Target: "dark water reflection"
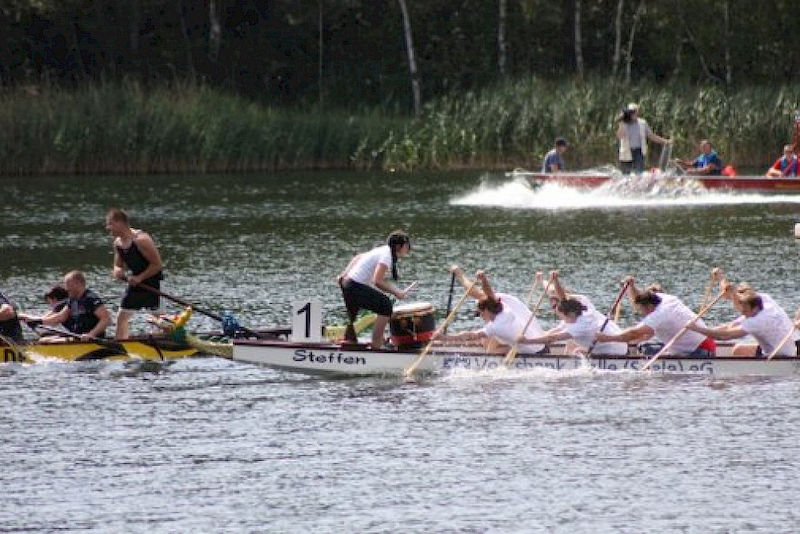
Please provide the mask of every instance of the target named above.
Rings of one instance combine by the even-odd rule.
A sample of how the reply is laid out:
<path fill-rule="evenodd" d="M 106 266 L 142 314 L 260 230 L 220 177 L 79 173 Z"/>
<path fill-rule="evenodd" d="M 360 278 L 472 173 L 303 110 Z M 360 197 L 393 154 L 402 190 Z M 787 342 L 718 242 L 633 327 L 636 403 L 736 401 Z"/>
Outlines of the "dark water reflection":
<path fill-rule="evenodd" d="M 0 531 L 202 532 L 791 532 L 798 526 L 800 380 L 647 378 L 621 373 L 460 373 L 410 385 L 393 380 L 318 380 L 212 359 L 179 362 L 156 374 L 108 363 L 0 365 L 0 397 L 8 403 L 0 415 L 0 433 L 7 461 L 0 477 L 7 503 L 0 511 Z M 501 189 L 502 179 L 469 174 L 300 173 L 266 176 L 8 179 L 0 226 L 0 284 L 27 310 L 41 309 L 40 294 L 68 269 L 81 268 L 114 308 L 121 288 L 110 280 L 111 250 L 101 222 L 106 206 L 121 205 L 158 240 L 169 271 L 165 289 L 214 310 L 231 309 L 248 325 L 284 325 L 292 298 L 320 297 L 332 323 L 344 317 L 333 279 L 354 253 L 379 242 L 391 228 L 406 227 L 414 237 L 412 256 L 400 267 L 404 280 L 421 280 L 417 298 L 444 307 L 449 284 L 448 263 L 487 268 L 500 288 L 524 296 L 535 269 L 559 268 L 566 282 L 593 297 L 602 310 L 611 303 L 620 277 L 631 272 L 644 281 L 657 281 L 689 302 L 699 301 L 713 265 L 771 294 L 789 310 L 800 304 L 793 228 L 799 205 L 787 202 L 658 205 L 561 209 L 555 196 L 546 209 L 509 197 L 508 206 L 464 204 L 457 201 L 481 185 Z M 722 304 L 712 312 L 712 321 L 729 319 L 732 313 Z M 455 328 L 476 324 L 464 312 Z M 199 317 L 194 325 L 213 326 Z"/>

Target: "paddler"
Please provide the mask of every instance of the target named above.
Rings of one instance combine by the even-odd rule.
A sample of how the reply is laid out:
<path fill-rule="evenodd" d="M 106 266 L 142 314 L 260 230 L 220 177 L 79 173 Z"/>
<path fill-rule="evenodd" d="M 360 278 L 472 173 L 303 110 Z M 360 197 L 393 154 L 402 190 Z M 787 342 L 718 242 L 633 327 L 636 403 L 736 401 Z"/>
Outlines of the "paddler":
<path fill-rule="evenodd" d="M 344 338 L 351 342 L 356 342 L 355 333 L 351 326 L 355 319 L 359 310 L 364 309 L 375 312 L 377 316 L 373 329 L 371 347 L 377 349 L 383 347 L 385 330 L 391 318 L 393 305 L 387 294 L 403 300 L 411 289 L 401 290 L 393 283 L 386 279 L 387 273 L 391 273 L 392 280 L 396 282 L 399 278 L 397 266 L 398 260 L 408 255 L 411 248 L 409 235 L 400 229 L 389 233 L 386 244 L 374 248 L 366 252 L 358 254 L 351 259 L 344 271 L 336 279 L 341 288 L 350 323 Z"/>
<path fill-rule="evenodd" d="M 23 342 L 23 336 L 16 309 L 12 302 L 0 291 L 0 335 L 15 342 Z"/>
<path fill-rule="evenodd" d="M 783 156 L 777 159 L 770 168 L 766 171 L 765 176 L 775 178 L 798 177 L 798 159 L 794 152 L 794 146 L 791 144 L 786 144 L 783 149 Z"/>
<path fill-rule="evenodd" d="M 681 167 L 687 174 L 694 175 L 720 175 L 723 168 L 723 162 L 713 147 L 712 143 L 706 139 L 700 141 L 700 154 L 693 160 L 676 160 L 677 165 Z"/>
<path fill-rule="evenodd" d="M 126 212 L 114 207 L 106 213 L 106 228 L 113 237 L 114 258 L 113 263 L 113 278 L 120 280 L 127 281 L 128 285 L 122 298 L 116 320 L 116 339 L 124 339 L 128 337 L 130 319 L 137 310 L 146 309 L 157 310 L 159 306 L 159 295 L 137 286 L 141 284 L 159 290 L 160 282 L 163 278 L 162 270 L 163 266 L 159 251 L 150 235 L 142 230 L 130 227 L 129 218 Z M 127 269 L 132 274 L 126 274 Z"/>
<path fill-rule="evenodd" d="M 75 270 L 66 274 L 64 278 L 64 284 L 68 297 L 66 304 L 60 311 L 54 313 L 49 312 L 43 316 L 36 316 L 19 313 L 19 319 L 26 321 L 31 327 L 39 324 L 50 325 L 58 325 L 63 324 L 69 331 L 81 335 L 82 339 L 101 338 L 105 336 L 105 331 L 111 322 L 110 314 L 100 297 L 93 291 L 87 288 L 85 276 L 83 272 Z"/>
<path fill-rule="evenodd" d="M 724 298 L 731 300 L 735 310 L 741 311 L 741 316 L 729 323 L 713 327 L 704 327 L 697 325 L 689 325 L 689 329 L 714 338 L 718 340 L 726 340 L 742 338 L 750 334 L 759 344 L 754 356 L 760 356 L 772 354 L 793 326 L 792 321 L 783 309 L 767 294 L 756 292 L 746 284 L 741 284 L 737 289 L 732 282 L 723 280 L 720 285 L 724 293 Z M 791 335 L 783 344 L 775 354 L 779 356 L 797 356 L 800 349 L 800 340 L 795 340 Z"/>
<path fill-rule="evenodd" d="M 662 343 L 671 340 L 692 319 L 697 316 L 682 301 L 673 295 L 649 290 L 641 291 L 635 287 L 633 277 L 627 277 L 628 293 L 637 312 L 643 317 L 640 323 L 616 334 L 598 333 L 595 338 L 600 342 L 620 341 L 625 342 L 641 342 L 656 336 Z M 703 358 L 715 356 L 716 344 L 713 339 L 695 331 L 685 331 L 672 345 L 670 354 Z M 701 318 L 696 321 L 699 326 L 706 327 Z M 653 346 L 654 355 L 660 347 Z"/>
<path fill-rule="evenodd" d="M 475 275 L 482 287 L 473 286 L 469 294 L 478 301 L 475 315 L 485 321 L 482 328 L 450 335 L 443 334 L 435 338 L 441 341 L 456 341 L 485 340 L 488 352 L 506 352 L 523 332 L 525 325 L 531 320 L 523 334 L 531 337 L 543 335 L 544 331 L 535 317 L 531 317 L 531 312 L 527 305 L 515 296 L 501 292 L 494 292 L 484 270 L 478 270 Z M 544 353 L 547 349 L 543 343 L 533 343 L 520 346 L 520 352 L 529 354 Z M 452 265 L 451 271 L 465 288 L 470 287 L 470 283 L 466 278 L 462 269 L 456 265 Z"/>

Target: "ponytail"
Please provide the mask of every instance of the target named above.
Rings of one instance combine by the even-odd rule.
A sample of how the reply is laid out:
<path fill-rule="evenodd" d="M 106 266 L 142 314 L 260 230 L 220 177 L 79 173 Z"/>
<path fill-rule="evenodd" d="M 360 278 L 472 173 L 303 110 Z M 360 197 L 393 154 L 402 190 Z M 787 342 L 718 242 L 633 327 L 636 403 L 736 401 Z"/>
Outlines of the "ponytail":
<path fill-rule="evenodd" d="M 401 230 L 395 230 L 388 235 L 387 243 L 390 248 L 392 261 L 391 270 L 393 280 L 397 281 L 399 277 L 397 267 L 397 249 L 408 243 L 410 249 L 410 239 L 407 233 Z"/>

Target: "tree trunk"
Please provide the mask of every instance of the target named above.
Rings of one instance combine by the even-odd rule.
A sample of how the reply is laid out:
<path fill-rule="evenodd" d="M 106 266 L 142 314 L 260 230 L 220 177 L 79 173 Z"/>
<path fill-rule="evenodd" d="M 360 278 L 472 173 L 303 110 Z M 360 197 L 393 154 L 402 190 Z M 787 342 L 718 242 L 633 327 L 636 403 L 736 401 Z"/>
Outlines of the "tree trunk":
<path fill-rule="evenodd" d="M 724 10 L 724 45 L 725 67 L 725 75 L 726 87 L 731 88 L 733 81 L 733 66 L 731 60 L 731 55 L 730 46 L 731 40 L 730 17 L 730 0 L 725 0 L 723 8 Z"/>
<path fill-rule="evenodd" d="M 619 68 L 621 53 L 622 25 L 622 17 L 624 9 L 624 0 L 618 0 L 615 21 L 615 37 L 614 52 L 612 62 L 612 77 L 616 78 Z"/>
<path fill-rule="evenodd" d="M 419 116 L 421 112 L 421 96 L 420 81 L 416 63 L 414 48 L 413 44 L 411 23 L 407 6 L 405 0 L 398 0 L 401 9 L 403 20 L 404 30 L 408 59 L 413 98 L 414 112 L 414 116 Z"/>
<path fill-rule="evenodd" d="M 507 72 L 507 51 L 506 32 L 507 10 L 507 0 L 499 0 L 498 11 L 498 69 L 501 76 L 505 76 Z"/>
<path fill-rule="evenodd" d="M 581 25 L 581 0 L 575 0 L 574 43 L 575 53 L 576 71 L 579 82 L 584 80 L 584 65 L 582 51 L 582 45 L 581 36 L 582 32 Z"/>
<path fill-rule="evenodd" d="M 194 64 L 191 41 L 182 0 L 177 0 L 177 6 L 180 22 L 181 31 L 184 39 L 186 56 L 190 82 L 193 84 L 196 82 L 196 72 Z"/>
<path fill-rule="evenodd" d="M 323 98 L 323 60 L 324 56 L 323 53 L 324 50 L 323 46 L 324 42 L 323 23 L 323 0 L 319 0 L 318 5 L 318 97 L 320 114 L 322 112 L 324 103 Z"/>
<path fill-rule="evenodd" d="M 644 11 L 645 1 L 641 0 L 636 8 L 631 26 L 626 53 L 626 66 L 625 83 L 629 84 L 631 80 L 631 75 L 633 56 L 633 48 L 635 40 L 635 35 L 638 23 L 643 12 Z"/>
<path fill-rule="evenodd" d="M 139 27 L 141 14 L 140 4 L 140 0 L 129 0 L 130 4 L 129 37 L 129 47 L 134 58 L 136 58 L 138 54 L 140 43 L 139 37 L 140 31 Z"/>
<path fill-rule="evenodd" d="M 209 0 L 209 58 L 212 63 L 217 63 L 221 45 L 221 38 L 222 28 L 217 6 L 218 2 L 215 0 Z"/>

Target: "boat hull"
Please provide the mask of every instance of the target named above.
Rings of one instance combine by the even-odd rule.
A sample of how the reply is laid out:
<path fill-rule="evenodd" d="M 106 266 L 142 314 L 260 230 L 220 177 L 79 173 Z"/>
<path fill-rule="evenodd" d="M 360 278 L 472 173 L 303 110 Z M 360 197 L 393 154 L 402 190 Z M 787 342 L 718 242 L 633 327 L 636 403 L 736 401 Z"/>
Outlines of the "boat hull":
<path fill-rule="evenodd" d="M 33 362 L 45 360 L 76 361 L 109 360 L 161 360 L 183 358 L 198 354 L 198 350 L 185 343 L 178 342 L 164 338 L 125 339 L 119 342 L 125 352 L 117 348 L 113 348 L 114 342 L 110 342 L 108 346 L 89 342 L 69 341 L 54 343 L 28 343 L 17 346 L 0 345 L 1 357 L 0 362 Z"/>
<path fill-rule="evenodd" d="M 275 369 L 313 375 L 344 376 L 401 375 L 417 355 L 417 351 L 370 350 L 362 346 L 327 344 L 296 344 L 283 342 L 249 341 L 235 340 L 233 346 L 232 360 L 271 367 Z M 800 374 L 800 357 L 777 357 L 768 361 L 764 358 L 725 356 L 709 358 L 697 358 L 666 356 L 656 361 L 647 371 L 658 374 L 699 375 L 723 377 L 746 376 L 790 376 Z M 587 359 L 563 353 L 549 355 L 519 355 L 511 365 L 512 370 L 550 369 L 555 370 L 572 370 L 590 367 L 606 371 L 625 371 L 636 372 L 647 361 L 647 357 L 594 355 Z M 478 350 L 453 347 L 443 347 L 432 350 L 417 368 L 420 373 L 444 373 L 459 370 L 483 371 L 502 368 L 504 354 L 485 354 Z"/>
<path fill-rule="evenodd" d="M 719 176 L 692 176 L 691 181 L 699 184 L 706 189 L 713 190 L 731 190 L 761 193 L 800 193 L 800 178 L 769 178 L 762 176 L 739 176 L 735 177 Z M 534 186 L 539 186 L 550 183 L 581 189 L 590 189 L 599 187 L 611 182 L 620 176 L 608 173 L 555 173 L 551 174 L 528 172 L 511 172 L 508 176 L 525 178 Z M 689 177 L 683 176 L 675 179 L 685 179 Z M 668 181 L 669 177 L 659 178 Z"/>

